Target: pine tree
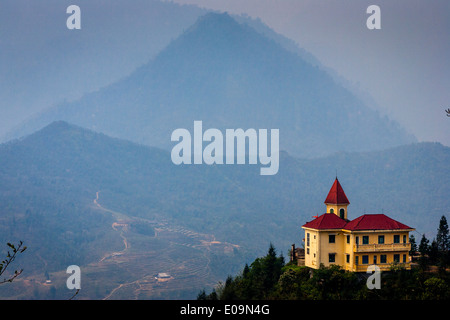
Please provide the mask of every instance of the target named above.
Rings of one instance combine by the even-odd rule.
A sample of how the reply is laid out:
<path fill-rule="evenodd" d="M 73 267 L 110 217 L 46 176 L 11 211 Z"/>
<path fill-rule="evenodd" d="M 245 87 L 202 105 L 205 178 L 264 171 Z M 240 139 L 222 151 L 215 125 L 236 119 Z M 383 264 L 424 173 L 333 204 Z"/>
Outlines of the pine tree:
<path fill-rule="evenodd" d="M 428 266 L 428 256 L 430 249 L 429 245 L 429 241 L 425 236 L 425 234 L 423 234 L 418 248 L 420 253 L 419 264 L 422 270 L 426 270 Z"/>
<path fill-rule="evenodd" d="M 244 268 L 243 271 L 243 277 L 245 278 L 248 274 L 250 270 L 248 264 L 246 263 Z"/>
<path fill-rule="evenodd" d="M 197 296 L 197 300 L 206 300 L 206 293 L 204 288 L 202 291 L 201 290 Z"/>
<path fill-rule="evenodd" d="M 410 236 L 409 240 L 411 245 L 410 256 L 414 256 L 416 253 L 418 249 L 415 239 L 414 235 L 410 235 Z"/>
<path fill-rule="evenodd" d="M 435 238 L 434 238 L 431 243 L 429 251 L 429 259 L 431 264 L 434 265 L 438 262 L 439 256 L 439 251 L 437 242 Z"/>
<path fill-rule="evenodd" d="M 449 228 L 445 216 L 442 216 L 440 222 L 437 234 L 436 240 L 438 252 L 438 259 L 437 257 L 439 269 L 442 273 L 446 268 L 446 267 L 449 262 L 449 255 L 450 243 Z"/>
<path fill-rule="evenodd" d="M 284 265 L 284 258 L 281 256 L 277 258 L 276 250 L 271 242 L 267 255 L 263 259 L 263 285 L 265 290 L 268 291 L 272 290 L 275 285 L 278 281 L 281 274 L 281 270 Z"/>
<path fill-rule="evenodd" d="M 442 216 L 440 220 L 439 229 L 438 227 L 437 235 L 436 239 L 439 251 L 444 252 L 445 252 L 449 251 L 450 247 L 450 243 L 449 228 L 445 216 Z"/>
<path fill-rule="evenodd" d="M 429 241 L 425 236 L 425 234 L 423 234 L 419 245 L 419 251 L 422 257 L 428 255 L 429 251 Z"/>

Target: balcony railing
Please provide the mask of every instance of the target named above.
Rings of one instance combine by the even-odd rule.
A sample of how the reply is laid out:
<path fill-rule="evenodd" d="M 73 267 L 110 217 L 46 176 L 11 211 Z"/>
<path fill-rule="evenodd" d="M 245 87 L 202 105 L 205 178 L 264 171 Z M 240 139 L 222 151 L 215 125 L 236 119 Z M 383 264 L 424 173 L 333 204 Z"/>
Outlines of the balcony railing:
<path fill-rule="evenodd" d="M 381 244 L 375 243 L 377 244 L 355 244 L 354 247 L 354 252 L 366 252 L 397 251 L 409 251 L 411 248 L 411 243 L 407 242 L 409 243 L 397 243 Z"/>
<path fill-rule="evenodd" d="M 360 264 L 356 265 L 357 264 L 353 265 L 353 271 L 358 272 L 367 272 L 368 267 L 372 264 Z M 380 268 L 380 271 L 388 271 L 392 268 L 393 264 L 394 263 L 385 263 L 381 264 L 374 264 Z M 411 269 L 411 262 L 407 262 L 405 263 L 399 263 L 396 265 L 403 267 L 408 270 Z"/>

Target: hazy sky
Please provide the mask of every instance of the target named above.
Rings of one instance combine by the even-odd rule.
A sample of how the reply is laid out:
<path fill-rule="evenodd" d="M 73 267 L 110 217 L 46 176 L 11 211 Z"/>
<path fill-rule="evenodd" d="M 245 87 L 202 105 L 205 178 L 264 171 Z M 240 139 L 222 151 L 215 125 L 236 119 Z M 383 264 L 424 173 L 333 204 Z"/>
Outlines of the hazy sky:
<path fill-rule="evenodd" d="M 450 1 L 446 0 L 343 0 L 339 1 L 333 0 L 173 0 L 178 3 L 195 4 L 207 8 L 236 14 L 245 13 L 252 17 L 258 17 L 276 31 L 288 37 L 313 54 L 325 65 L 332 68 L 345 78 L 369 93 L 376 101 L 383 113 L 398 121 L 421 141 L 438 141 L 450 147 L 450 119 L 446 115 L 444 110 L 450 107 Z M 370 15 L 365 12 L 370 5 L 378 5 L 381 10 L 381 30 L 369 30 L 366 25 L 366 20 Z"/>
<path fill-rule="evenodd" d="M 450 108 L 450 0 L 212 0 L 172 0 L 176 3 L 190 4 L 234 14 L 245 14 L 261 20 L 276 31 L 286 36 L 314 55 L 325 65 L 370 94 L 382 112 L 400 123 L 421 141 L 438 141 L 450 147 L 450 119 L 443 110 Z M 0 0 L 0 94 L 0 135 L 33 110 L 38 110 L 65 99 L 71 99 L 82 91 L 106 85 L 104 77 L 114 81 L 151 58 L 152 52 L 174 37 L 175 26 L 156 32 L 145 32 L 167 18 L 168 10 L 152 10 L 148 0 L 77 0 L 54 0 L 36 1 Z M 65 8 L 72 3 L 82 6 L 83 28 L 81 32 L 68 32 L 65 27 Z M 367 7 L 374 4 L 381 8 L 381 30 L 370 30 L 366 27 Z M 85 78 L 69 77 L 71 67 L 86 74 Z M 126 53 L 134 59 L 123 60 L 119 55 Z M 12 92 L 9 87 L 23 89 Z M 183 13 L 192 10 L 184 6 Z M 94 58 L 85 58 L 92 53 Z"/>

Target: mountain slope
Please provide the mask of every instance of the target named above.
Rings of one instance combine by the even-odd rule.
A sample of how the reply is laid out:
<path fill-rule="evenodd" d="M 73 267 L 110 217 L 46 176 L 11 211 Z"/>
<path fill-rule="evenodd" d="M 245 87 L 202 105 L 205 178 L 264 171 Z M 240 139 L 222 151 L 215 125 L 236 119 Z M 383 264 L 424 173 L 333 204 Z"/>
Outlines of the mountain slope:
<path fill-rule="evenodd" d="M 282 149 L 301 157 L 310 157 L 326 155 L 338 151 L 363 151 L 381 149 L 414 141 L 400 127 L 366 106 L 350 92 L 335 82 L 326 72 L 248 26 L 238 23 L 227 14 L 210 13 L 202 17 L 179 37 L 168 45 L 157 57 L 122 80 L 72 103 L 62 104 L 39 115 L 26 124 L 22 133 L 29 133 L 55 120 L 64 120 L 114 136 L 157 147 L 171 148 L 170 136 L 172 131 L 178 128 L 192 129 L 194 120 L 203 120 L 204 126 L 221 129 L 232 128 L 280 129 L 280 145 Z"/>
<path fill-rule="evenodd" d="M 19 140 L 0 145 L 0 233 L 2 242 L 24 240 L 30 249 L 24 263 L 30 273 L 59 270 L 75 262 L 81 265 L 93 263 L 109 252 L 123 248 L 122 239 L 111 225 L 122 215 L 131 221 L 149 221 L 159 228 L 186 228 L 192 234 L 239 246 L 230 252 L 200 251 L 203 263 L 207 252 L 210 260 L 209 267 L 221 276 L 234 272 L 233 268 L 265 251 L 270 241 L 284 253 L 292 242 L 300 246 L 302 237 L 300 226 L 325 210 L 324 200 L 334 179 L 335 170 L 350 201 L 349 218 L 354 218 L 364 213 L 383 213 L 414 228 L 419 232 L 432 236 L 440 218 L 450 205 L 447 192 L 450 185 L 450 179 L 446 167 L 450 158 L 450 148 L 434 143 L 413 144 L 379 152 L 357 153 L 342 153 L 324 158 L 311 160 L 294 158 L 285 153 L 280 154 L 280 170 L 276 176 L 259 176 L 259 166 L 251 165 L 208 166 L 204 165 L 173 166 L 168 151 L 135 144 L 83 129 L 60 121 L 52 124 L 34 134 Z M 168 241 L 150 238 L 142 240 L 142 247 L 131 241 L 131 247 L 138 253 L 155 240 L 154 250 L 167 250 Z M 112 211 L 102 211 L 92 204 L 100 193 L 100 205 Z M 173 252 L 182 252 L 187 249 L 181 246 Z"/>
<path fill-rule="evenodd" d="M 25 0 L 2 0 L 0 6 L 1 36 L 0 51 L 0 136 L 4 135 L 15 126 L 33 114 L 63 101 L 72 101 L 81 97 L 86 93 L 96 90 L 117 81 L 151 59 L 173 39 L 179 35 L 207 11 L 191 5 L 180 5 L 173 2 L 153 0 L 136 0 L 132 2 L 123 0 L 98 0 L 80 1 L 76 3 L 82 10 L 81 30 L 67 30 L 65 21 L 69 16 L 66 12 L 67 7 L 75 3 L 68 0 L 29 1 Z"/>
<path fill-rule="evenodd" d="M 51 298 L 66 299 L 69 293 L 65 285 L 65 268 L 75 263 L 83 269 L 83 290 L 78 297 L 94 299 L 110 298 L 130 299 L 135 296 L 144 299 L 170 299 L 191 297 L 204 287 L 214 285 L 238 261 L 243 261 L 243 255 L 238 252 L 234 254 L 232 245 L 225 242 L 216 242 L 209 246 L 215 234 L 198 233 L 180 225 L 183 219 L 173 219 L 185 206 L 186 198 L 202 190 L 196 189 L 183 195 L 184 187 L 180 180 L 194 187 L 199 184 L 191 170 L 181 170 L 172 164 L 167 151 L 137 145 L 126 141 L 115 139 L 59 121 L 51 124 L 38 132 L 19 140 L 0 145 L 1 162 L 0 179 L 0 242 L 17 242 L 22 239 L 29 249 L 15 262 L 25 270 L 23 277 L 10 286 L 0 288 L 0 296 L 4 298 L 29 299 Z M 158 272 L 169 272 L 175 278 L 167 285 L 161 287 L 154 277 Z M 54 283 L 50 286 L 42 285 L 49 276 Z"/>

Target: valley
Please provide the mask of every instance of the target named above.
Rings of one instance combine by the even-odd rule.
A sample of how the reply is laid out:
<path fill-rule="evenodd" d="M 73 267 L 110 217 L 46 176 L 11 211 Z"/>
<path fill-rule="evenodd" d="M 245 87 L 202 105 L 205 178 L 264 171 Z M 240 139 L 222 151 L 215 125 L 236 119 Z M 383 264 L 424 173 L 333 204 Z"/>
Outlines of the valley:
<path fill-rule="evenodd" d="M 100 211 L 112 214 L 116 222 L 112 223 L 112 228 L 119 233 L 119 236 L 123 239 L 124 247 L 122 251 L 109 253 L 98 262 L 86 266 L 87 278 L 91 269 L 94 274 L 98 270 L 105 269 L 105 275 L 116 270 L 124 270 L 120 273 L 127 276 L 122 281 L 115 279 L 116 285 L 102 300 L 115 299 L 153 299 L 174 297 L 185 292 L 190 294 L 179 298 L 192 298 L 192 294 L 206 286 L 213 286 L 220 280 L 210 267 L 211 252 L 222 254 L 229 253 L 240 247 L 229 243 L 223 243 L 216 240 L 214 235 L 198 233 L 179 226 L 172 226 L 164 221 L 152 221 L 147 219 L 134 217 L 108 209 L 99 203 L 99 192 L 97 192 L 93 203 Z M 137 226 L 145 226 L 154 230 L 154 234 L 143 234 L 137 231 Z M 157 274 L 165 273 L 171 276 L 167 279 L 158 279 Z"/>
<path fill-rule="evenodd" d="M 99 196 L 100 192 L 96 192 L 96 196 L 93 201 L 93 207 L 101 214 L 111 214 L 115 221 L 110 226 L 123 241 L 123 248 L 119 251 L 106 252 L 98 261 L 81 266 L 81 289 L 76 299 L 100 299 L 104 300 L 127 299 L 193 299 L 201 289 L 215 286 L 222 276 L 216 272 L 211 264 L 212 255 L 230 255 L 235 250 L 239 250 L 239 246 L 230 243 L 217 241 L 214 235 L 195 232 L 179 226 L 171 225 L 164 221 L 156 221 L 130 216 L 126 214 L 111 210 L 99 203 Z M 23 276 L 10 285 L 14 290 L 21 293 L 11 298 L 19 299 L 32 296 L 41 299 L 53 298 L 62 299 L 70 296 L 71 291 L 65 288 L 65 282 L 68 276 L 64 271 L 51 272 L 48 280 L 39 275 Z M 158 278 L 158 274 L 168 274 L 167 278 L 162 279 Z"/>
<path fill-rule="evenodd" d="M 323 196 L 336 169 L 351 201 L 350 216 L 366 213 L 387 213 L 415 228 L 417 240 L 423 232 L 429 237 L 435 229 L 436 222 L 448 206 L 447 188 L 437 186 L 448 186 L 450 177 L 444 174 L 450 155 L 450 149 L 439 144 L 425 143 L 408 145 L 379 152 L 361 153 L 344 153 L 312 160 L 295 158 L 284 152 L 280 152 L 280 172 L 269 178 L 250 165 L 232 166 L 175 166 L 170 159 L 170 152 L 113 138 L 63 122 L 55 122 L 38 132 L 23 139 L 0 145 L 0 237 L 4 243 L 22 240 L 28 249 L 16 262 L 25 272 L 11 284 L 0 286 L 0 299 L 67 299 L 74 294 L 66 288 L 67 266 L 78 265 L 81 269 L 81 289 L 75 299 L 194 299 L 201 290 L 211 288 L 231 274 L 239 273 L 243 265 L 264 252 L 271 242 L 286 258 L 291 244 L 302 245 L 301 225 L 323 210 Z M 421 194 L 420 198 L 411 198 L 410 194 Z"/>

